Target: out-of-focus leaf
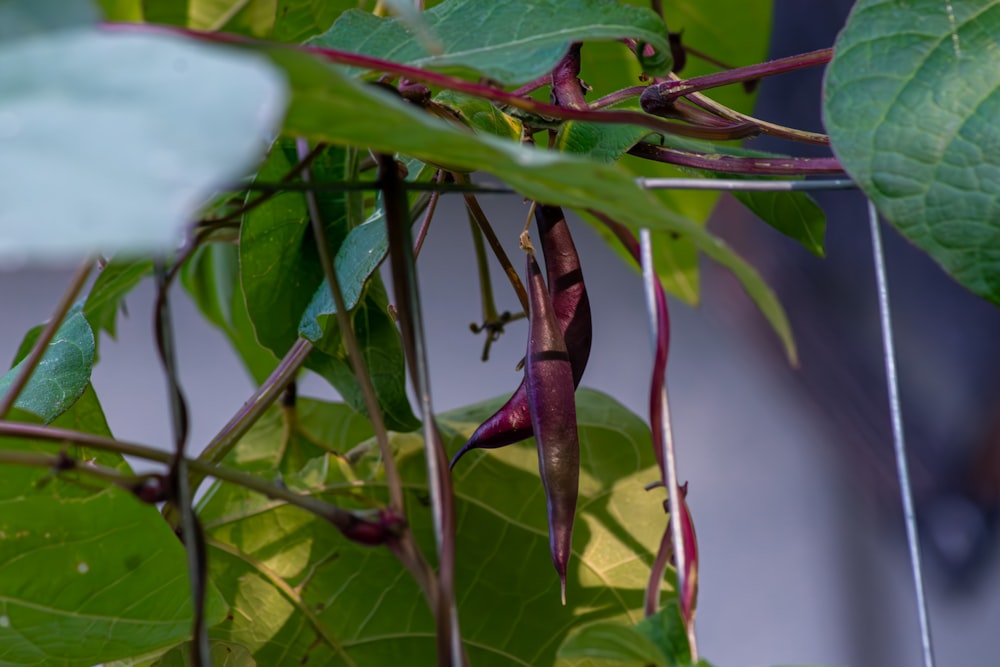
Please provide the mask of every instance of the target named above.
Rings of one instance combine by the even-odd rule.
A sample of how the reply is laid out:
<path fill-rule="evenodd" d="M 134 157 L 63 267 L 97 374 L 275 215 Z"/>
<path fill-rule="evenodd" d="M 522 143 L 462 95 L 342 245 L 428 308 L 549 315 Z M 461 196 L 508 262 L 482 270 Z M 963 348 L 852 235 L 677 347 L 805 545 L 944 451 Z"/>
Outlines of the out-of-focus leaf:
<path fill-rule="evenodd" d="M 135 259 L 115 258 L 102 269 L 83 305 L 83 313 L 95 331 L 105 330 L 112 338 L 116 338 L 116 328 L 119 311 L 123 310 L 125 297 L 147 276 L 151 274 L 153 269 L 153 261 L 148 259 Z"/>

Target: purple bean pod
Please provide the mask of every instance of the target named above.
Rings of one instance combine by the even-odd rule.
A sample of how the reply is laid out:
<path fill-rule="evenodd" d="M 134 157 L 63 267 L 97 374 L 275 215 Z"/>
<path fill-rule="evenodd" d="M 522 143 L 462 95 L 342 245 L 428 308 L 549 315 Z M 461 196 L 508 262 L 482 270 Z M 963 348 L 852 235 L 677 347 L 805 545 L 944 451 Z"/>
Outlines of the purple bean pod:
<path fill-rule="evenodd" d="M 536 438 L 540 475 L 546 495 L 551 557 L 560 579 L 562 600 L 565 605 L 567 567 L 571 552 L 572 531 L 578 494 L 580 459 L 575 404 L 574 374 L 566 344 L 559 325 L 542 275 L 533 253 L 527 255 L 528 290 L 530 307 L 529 324 L 529 338 L 525 366 L 525 383 L 532 428 Z"/>
<path fill-rule="evenodd" d="M 541 247 L 545 260 L 549 294 L 556 320 L 566 342 L 573 373 L 574 387 L 578 386 L 590 355 L 592 339 L 591 309 L 577 253 L 562 208 L 538 204 L 535 209 L 535 216 Z M 469 450 L 499 448 L 531 438 L 533 433 L 525 382 L 523 379 L 515 392 L 497 412 L 481 424 L 465 444 L 451 459 L 451 469 Z"/>

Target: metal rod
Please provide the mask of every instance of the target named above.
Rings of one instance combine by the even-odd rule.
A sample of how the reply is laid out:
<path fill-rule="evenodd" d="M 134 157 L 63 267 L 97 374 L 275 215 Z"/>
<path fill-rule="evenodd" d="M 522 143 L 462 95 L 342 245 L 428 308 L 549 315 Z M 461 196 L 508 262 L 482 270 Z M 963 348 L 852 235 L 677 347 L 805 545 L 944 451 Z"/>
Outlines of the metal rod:
<path fill-rule="evenodd" d="M 924 663 L 925 667 L 934 667 L 934 661 L 928 608 L 924 586 L 919 548 L 918 530 L 905 446 L 891 319 L 885 261 L 877 211 L 873 203 L 868 199 L 868 211 L 875 268 L 887 381 L 890 412 L 897 469 L 917 605 Z"/>
<path fill-rule="evenodd" d="M 797 180 L 783 179 L 723 179 L 701 178 L 637 178 L 634 182 L 643 189 L 656 190 L 660 189 L 781 192 L 788 191 L 822 191 L 856 189 L 858 184 L 848 178 L 832 179 Z M 378 190 L 378 184 L 374 181 L 339 181 L 335 182 L 271 182 L 258 182 L 231 186 L 231 190 L 246 190 L 268 192 L 293 191 L 357 191 Z M 446 193 L 454 192 L 469 194 L 517 194 L 517 191 L 502 184 L 478 183 L 463 184 L 459 183 L 405 182 L 402 187 L 408 191 L 426 191 Z"/>
<path fill-rule="evenodd" d="M 660 397 L 662 416 L 662 455 L 667 479 L 665 480 L 670 498 L 671 534 L 673 545 L 675 567 L 677 575 L 677 595 L 681 596 L 686 584 L 688 556 L 683 538 L 682 504 L 678 480 L 676 460 L 666 380 L 660 389 Z M 642 228 L 639 236 L 641 265 L 647 312 L 654 356 L 657 350 L 659 329 L 656 289 L 658 280 L 653 261 L 651 235 L 649 229 Z M 693 635 L 689 640 L 693 659 L 697 651 Z"/>

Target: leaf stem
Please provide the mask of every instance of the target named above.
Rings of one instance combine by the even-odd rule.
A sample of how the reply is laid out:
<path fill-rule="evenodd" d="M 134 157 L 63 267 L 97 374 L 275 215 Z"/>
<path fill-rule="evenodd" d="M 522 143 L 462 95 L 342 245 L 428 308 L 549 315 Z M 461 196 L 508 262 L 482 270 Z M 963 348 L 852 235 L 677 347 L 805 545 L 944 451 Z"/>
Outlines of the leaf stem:
<path fill-rule="evenodd" d="M 387 430 L 366 362 L 354 331 L 331 253 L 328 239 L 317 200 L 313 191 L 305 191 L 305 197 L 320 260 L 336 310 L 335 314 L 354 374 L 359 383 L 368 413 L 382 457 L 390 499 L 390 507 L 401 516 L 405 509 L 402 484 L 388 438 Z M 310 152 L 307 139 L 297 138 L 296 143 L 300 158 L 304 159 Z M 302 170 L 302 177 L 305 182 L 311 181 L 311 171 L 307 168 Z"/>
<path fill-rule="evenodd" d="M 23 362 L 22 368 L 14 378 L 10 386 L 0 402 L 0 420 L 5 419 L 41 361 L 49 345 L 87 280 L 94 265 L 94 258 L 86 258 L 70 279 L 68 286 L 57 304 L 51 317 L 40 333 L 30 352 Z"/>
<path fill-rule="evenodd" d="M 269 376 L 239 410 L 209 443 L 197 459 L 208 464 L 220 462 L 272 404 L 281 396 L 288 384 L 292 382 L 313 347 L 312 343 L 301 337 L 289 350 Z M 199 467 L 188 465 L 195 473 L 191 485 L 195 490 L 205 476 L 199 472 Z"/>

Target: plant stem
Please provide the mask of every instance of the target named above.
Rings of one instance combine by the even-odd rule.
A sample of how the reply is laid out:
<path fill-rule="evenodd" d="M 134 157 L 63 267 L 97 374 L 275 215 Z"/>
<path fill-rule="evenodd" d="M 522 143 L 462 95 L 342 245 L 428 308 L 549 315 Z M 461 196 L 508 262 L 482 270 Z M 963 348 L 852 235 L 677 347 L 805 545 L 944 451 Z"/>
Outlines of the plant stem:
<path fill-rule="evenodd" d="M 188 468 L 202 477 L 210 477 L 249 489 L 266 497 L 281 500 L 345 529 L 364 519 L 354 513 L 313 497 L 297 493 L 282 485 L 274 484 L 253 475 L 202 460 L 186 458 L 185 462 Z M 173 454 L 144 445 L 75 431 L 36 424 L 12 422 L 0 422 L 0 437 L 10 437 L 57 443 L 68 443 L 100 450 L 114 452 L 165 464 L 170 463 Z M 87 471 L 88 465 L 77 465 L 76 470 Z M 0 457 L 11 452 L 0 450 Z M 54 467 L 46 463 L 46 467 Z"/>
<path fill-rule="evenodd" d="M 263 414 L 282 394 L 284 390 L 293 380 L 313 347 L 312 343 L 305 339 L 299 338 L 271 374 L 239 410 L 209 443 L 199 457 L 199 461 L 210 464 L 220 462 Z M 189 464 L 193 472 L 191 487 L 196 490 L 205 475 L 199 472 L 200 468 Z"/>
<path fill-rule="evenodd" d="M 581 43 L 574 43 L 570 48 L 566 55 L 558 62 L 552 71 L 552 96 L 560 107 L 571 109 L 588 109 L 583 88 L 579 79 L 581 61 L 580 63 Z"/>
<path fill-rule="evenodd" d="M 413 245 L 405 192 L 393 156 L 381 154 L 378 158 L 388 236 L 394 289 L 402 335 L 414 388 L 419 400 L 424 426 L 425 450 L 429 492 L 439 564 L 437 605 L 435 610 L 438 642 L 438 665 L 458 667 L 466 664 L 459 628 L 454 593 L 454 546 L 455 514 L 453 492 L 443 444 L 435 421 L 431 395 L 429 373 L 416 272 L 412 250 Z"/>
<path fill-rule="evenodd" d="M 23 361 L 23 366 L 13 380 L 6 393 L 0 401 L 0 420 L 5 419 L 15 404 L 17 399 L 45 354 L 47 347 L 55 335 L 84 285 L 94 265 L 94 258 L 86 258 L 70 279 L 68 286 L 57 304 L 51 317 L 40 333 L 30 352 Z"/>
<path fill-rule="evenodd" d="M 590 110 L 597 110 L 612 106 L 628 99 L 639 97 L 646 89 L 647 85 L 638 85 L 613 92 L 600 98 L 589 104 Z"/>
<path fill-rule="evenodd" d="M 496 235 L 477 199 L 472 195 L 466 194 L 465 199 L 467 209 L 471 217 L 476 223 L 488 242 L 495 256 L 500 263 L 512 286 L 524 312 L 529 312 L 528 298 L 525 288 Z M 460 182 L 468 182 L 467 177 L 456 173 L 456 179 Z"/>
<path fill-rule="evenodd" d="M 672 164 L 684 167 L 723 173 L 743 174 L 752 176 L 777 175 L 842 174 L 843 168 L 835 156 L 818 158 L 777 156 L 771 157 L 735 156 L 720 154 L 712 154 L 677 149 L 645 142 L 640 142 L 627 151 L 632 155 L 650 160 Z"/>
<path fill-rule="evenodd" d="M 588 109 L 569 109 L 523 97 L 489 86 L 394 62 L 339 50 L 307 45 L 294 47 L 286 44 L 277 45 L 234 35 L 167 26 L 143 24 L 103 23 L 104 29 L 132 32 L 156 32 L 183 35 L 201 40 L 259 47 L 288 48 L 317 55 L 331 62 L 404 77 L 409 80 L 443 88 L 507 105 L 535 115 L 557 119 L 637 125 L 668 134 L 718 141 L 735 140 L 757 135 L 761 132 L 760 125 L 746 121 L 738 121 L 725 128 L 712 127 L 706 128 L 668 121 L 653 115 L 636 111 L 592 111 Z"/>
<path fill-rule="evenodd" d="M 429 230 L 429 226 L 437 207 L 441 192 L 434 191 L 430 196 L 427 207 L 420 225 L 414 245 L 414 258 L 418 257 L 427 234 Z M 438 183 L 443 179 L 444 173 L 440 168 L 434 176 L 433 182 Z"/>
<path fill-rule="evenodd" d="M 312 227 L 325 277 L 336 308 L 336 318 L 354 374 L 359 383 L 368 413 L 382 457 L 390 499 L 390 507 L 400 515 L 404 514 L 405 508 L 402 484 L 391 449 L 384 420 L 364 357 L 353 328 L 329 246 L 329 242 L 314 191 L 306 191 L 305 196 Z M 309 154 L 308 141 L 299 137 L 296 141 L 300 159 Z M 307 168 L 302 171 L 302 179 L 308 183 L 311 179 L 311 171 Z"/>
<path fill-rule="evenodd" d="M 826 64 L 832 59 L 833 52 L 832 48 L 828 48 L 744 67 L 729 69 L 725 71 L 684 80 L 678 78 L 656 83 L 648 87 L 647 95 L 651 98 L 655 97 L 664 104 L 670 104 L 681 97 L 692 93 L 728 85 L 750 81 Z"/>

